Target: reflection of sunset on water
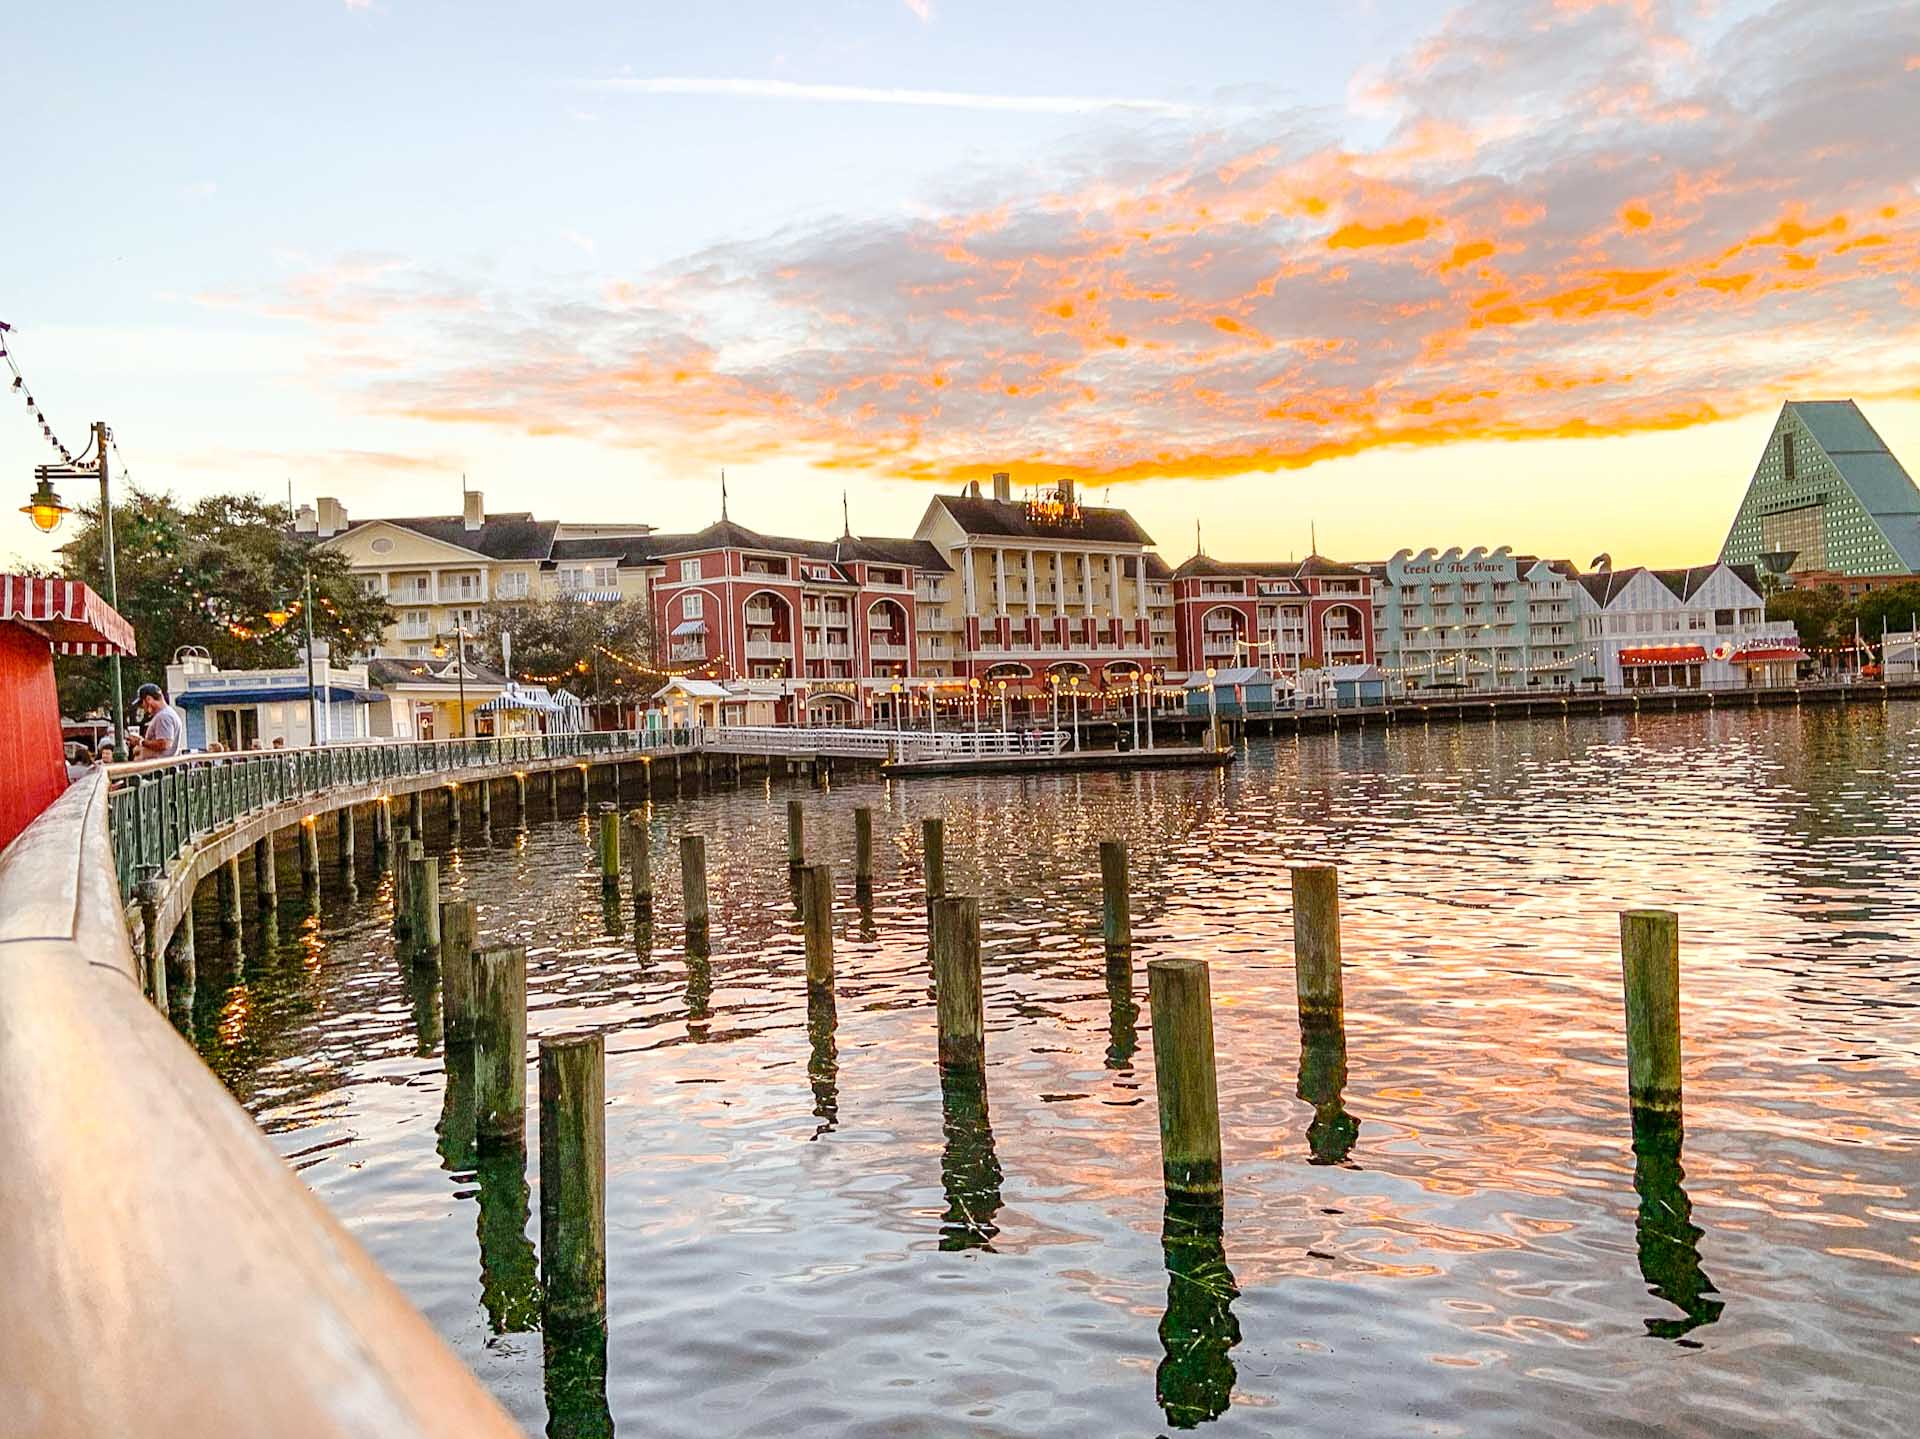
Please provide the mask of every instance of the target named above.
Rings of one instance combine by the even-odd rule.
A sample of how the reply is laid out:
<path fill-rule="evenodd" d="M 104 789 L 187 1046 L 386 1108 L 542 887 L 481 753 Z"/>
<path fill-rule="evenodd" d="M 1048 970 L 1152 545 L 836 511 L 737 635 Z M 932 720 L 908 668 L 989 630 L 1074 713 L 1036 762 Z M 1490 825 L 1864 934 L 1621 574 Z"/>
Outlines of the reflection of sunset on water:
<path fill-rule="evenodd" d="M 1920 854 L 1907 817 L 1920 799 L 1920 710 L 1882 710 L 1728 713 L 1363 731 L 1249 746 L 1230 771 L 884 783 L 840 776 L 826 793 L 760 784 L 649 806 L 657 878 L 651 920 L 604 913 L 588 823 L 469 829 L 443 883 L 478 903 L 484 940 L 529 946 L 530 1034 L 604 1027 L 608 1032 L 609 1402 L 616 1421 L 670 1436 L 750 1432 L 799 1406 L 814 1433 L 974 1417 L 980 1433 L 1153 1432 L 1184 1419 L 1224 1434 L 1383 1432 L 1427 1423 L 1494 1435 L 1586 1431 L 1590 1393 L 1605 1389 L 1612 1421 L 1830 1433 L 1803 1386 L 1839 1368 L 1860 1377 L 1847 1422 L 1891 1433 L 1920 1371 L 1907 1314 L 1919 1255 L 1920 905 L 1909 880 Z M 442 1167 L 442 1059 L 417 1055 L 427 1022 L 390 950 L 388 894 L 363 863 L 359 907 L 325 891 L 318 967 L 310 926 L 245 959 L 245 982 L 203 957 L 201 1045 L 304 1173 L 525 1422 L 541 1422 L 538 1346 L 488 1344 L 471 1172 Z M 1226 1175 L 1218 1251 L 1204 1216 L 1170 1215 L 1161 1192 L 1145 962 L 1166 954 L 1210 959 Z M 1633 1133 L 1627 1113 L 1617 912 L 1654 903 L 1681 914 L 1685 1142 Z M 949 891 L 982 897 L 988 1103 L 943 1091 L 936 1069 L 919 857 L 920 818 L 944 814 Z M 1303 1049 L 1295 1009 L 1287 866 L 1310 858 L 1339 864 L 1345 961 L 1345 1032 Z M 810 1016 L 785 861 L 785 802 L 805 800 L 810 858 L 836 866 L 838 1004 Z M 1110 988 L 1101 951 L 1098 840 L 1131 845 L 1135 984 Z M 706 833 L 713 914 L 710 959 L 683 956 L 675 836 Z M 876 880 L 870 908 L 854 901 L 853 806 L 873 807 Z"/>

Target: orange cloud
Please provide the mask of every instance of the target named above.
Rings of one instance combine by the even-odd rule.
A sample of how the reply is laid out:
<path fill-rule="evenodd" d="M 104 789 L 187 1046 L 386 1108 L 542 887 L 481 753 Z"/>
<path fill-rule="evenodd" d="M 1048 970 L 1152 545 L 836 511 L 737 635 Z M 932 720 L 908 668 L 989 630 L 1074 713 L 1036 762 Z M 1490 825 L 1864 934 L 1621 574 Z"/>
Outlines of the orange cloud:
<path fill-rule="evenodd" d="M 1381 246 L 1396 246 L 1414 243 L 1424 238 L 1442 224 L 1437 216 L 1414 216 L 1406 219 L 1375 226 L 1352 222 L 1340 227 L 1326 238 L 1326 246 L 1330 249 L 1360 249 Z"/>

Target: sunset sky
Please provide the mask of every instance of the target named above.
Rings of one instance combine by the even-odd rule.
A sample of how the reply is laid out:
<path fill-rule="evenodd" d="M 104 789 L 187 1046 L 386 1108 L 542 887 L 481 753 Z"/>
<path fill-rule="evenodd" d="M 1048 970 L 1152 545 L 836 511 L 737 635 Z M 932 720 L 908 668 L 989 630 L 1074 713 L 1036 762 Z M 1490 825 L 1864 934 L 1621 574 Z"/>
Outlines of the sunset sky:
<path fill-rule="evenodd" d="M 1021 485 L 1069 475 L 1135 511 L 1171 560 L 1190 554 L 1197 520 L 1214 555 L 1274 559 L 1306 551 L 1377 559 L 1402 546 L 1500 544 L 1572 559 L 1684 564 L 1714 557 L 1781 400 L 1854 396 L 1909 470 L 1920 470 L 1920 3 L 1667 3 L 1058 5 L 906 0 L 802 4 L 472 3 L 468 0 L 189 0 L 166 6 L 72 0 L 11 19 L 1 67 L 12 143 L 0 321 L 48 420 L 77 449 L 92 418 L 111 422 L 134 480 L 188 497 L 223 488 L 340 496 L 355 516 L 453 511 L 463 472 L 494 508 L 691 529 L 715 517 L 724 465 L 735 519 L 772 532 L 836 534 L 845 490 L 857 532 L 910 532 L 932 488 L 1010 468 Z M 46 447 L 17 393 L 0 410 L 0 460 L 22 502 Z M 18 516 L 0 539 L 0 561 L 47 558 Z"/>

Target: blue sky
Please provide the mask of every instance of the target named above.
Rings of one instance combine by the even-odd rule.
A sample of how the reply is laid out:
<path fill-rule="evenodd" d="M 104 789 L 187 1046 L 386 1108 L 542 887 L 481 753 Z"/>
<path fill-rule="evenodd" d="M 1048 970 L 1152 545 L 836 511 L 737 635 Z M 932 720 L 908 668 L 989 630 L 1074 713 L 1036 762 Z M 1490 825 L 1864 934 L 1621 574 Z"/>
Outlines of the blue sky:
<path fill-rule="evenodd" d="M 49 5 L 12 24 L 1 64 L 15 139 L 0 315 L 47 415 L 70 440 L 97 414 L 112 420 L 136 479 L 191 495 L 230 486 L 342 495 L 356 515 L 451 509 L 464 471 L 495 506 L 686 527 L 711 517 L 714 473 L 728 464 L 738 517 L 770 530 L 831 531 L 844 488 L 865 531 L 910 529 L 932 485 L 1009 465 L 1029 483 L 1075 472 L 1137 510 L 1177 558 L 1198 518 L 1254 555 L 1292 551 L 1313 522 L 1327 550 L 1363 558 L 1405 545 L 1480 543 L 1680 561 L 1713 553 L 1779 399 L 1856 391 L 1898 453 L 1920 451 L 1914 336 L 1912 169 L 1874 136 L 1914 112 L 1920 51 L 1911 6 L 1518 4 L 1457 12 L 1435 5 L 996 5 L 505 5 L 287 0 L 277 4 Z M 19 407 L 0 411 L 0 461 L 24 489 L 41 441 Z M 41 557 L 30 536 L 8 532 L 0 556 Z"/>

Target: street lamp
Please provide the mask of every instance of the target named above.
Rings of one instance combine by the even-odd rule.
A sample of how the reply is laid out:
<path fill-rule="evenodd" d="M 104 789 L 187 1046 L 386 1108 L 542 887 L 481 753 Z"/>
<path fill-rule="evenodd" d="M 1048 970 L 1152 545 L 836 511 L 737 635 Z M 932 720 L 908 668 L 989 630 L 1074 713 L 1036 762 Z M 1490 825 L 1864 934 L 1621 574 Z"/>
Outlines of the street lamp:
<path fill-rule="evenodd" d="M 314 640 L 312 613 L 312 595 L 310 569 L 303 565 L 303 582 L 301 610 L 304 631 L 309 729 L 309 743 L 315 745 L 322 743 L 317 720 L 317 706 L 313 656 Z M 292 609 L 286 602 L 277 600 L 271 608 L 265 611 L 265 617 L 276 631 L 283 629 L 292 616 Z"/>
<path fill-rule="evenodd" d="M 968 684 L 971 697 L 972 721 L 975 728 L 979 728 L 981 723 L 981 685 L 977 676 L 969 679 Z"/>
<path fill-rule="evenodd" d="M 100 488 L 100 533 L 107 590 L 106 603 L 117 611 L 119 603 L 108 450 L 112 435 L 104 421 L 96 421 L 92 427 L 97 476 Z M 21 508 L 39 532 L 51 534 L 70 511 L 52 487 L 52 476 L 83 477 L 87 471 L 77 466 L 38 466 L 35 471 L 38 482 L 28 504 Z M 117 647 L 109 656 L 112 697 L 112 717 L 116 754 L 125 759 L 129 754 L 126 737 L 122 660 Z"/>
<path fill-rule="evenodd" d="M 1074 748 L 1077 753 L 1081 749 L 1079 714 L 1079 694 L 1080 676 L 1076 674 L 1070 678 L 1069 689 L 1073 728 Z"/>
<path fill-rule="evenodd" d="M 456 610 L 455 615 L 457 657 L 455 666 L 458 692 L 458 703 L 460 714 L 460 732 L 462 739 L 468 736 L 468 720 L 464 684 L 464 631 L 461 613 Z M 433 647 L 434 658 L 445 658 L 448 652 L 444 637 L 439 637 Z M 586 666 L 582 660 L 577 667 L 584 673 Z"/>
<path fill-rule="evenodd" d="M 1137 671 L 1129 677 L 1129 684 L 1131 703 L 1131 740 L 1132 748 L 1137 751 L 1140 745 L 1140 718 L 1141 676 Z"/>
<path fill-rule="evenodd" d="M 1148 750 L 1153 750 L 1155 746 L 1153 723 L 1157 691 L 1157 680 L 1151 673 L 1145 676 L 1146 720 L 1146 737 Z"/>
<path fill-rule="evenodd" d="M 1002 731 L 1010 730 L 1008 715 L 1007 682 L 1004 678 L 997 682 L 1001 713 Z"/>

